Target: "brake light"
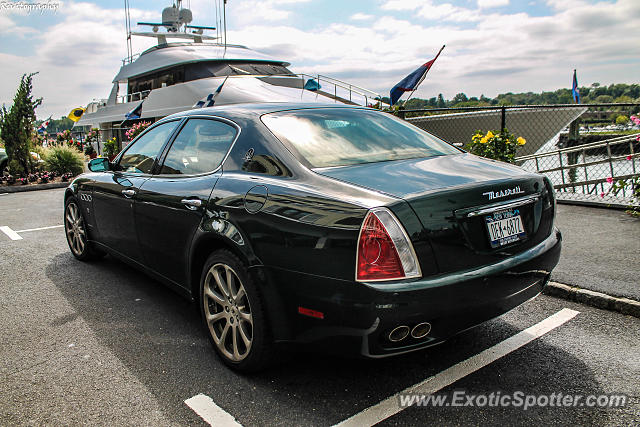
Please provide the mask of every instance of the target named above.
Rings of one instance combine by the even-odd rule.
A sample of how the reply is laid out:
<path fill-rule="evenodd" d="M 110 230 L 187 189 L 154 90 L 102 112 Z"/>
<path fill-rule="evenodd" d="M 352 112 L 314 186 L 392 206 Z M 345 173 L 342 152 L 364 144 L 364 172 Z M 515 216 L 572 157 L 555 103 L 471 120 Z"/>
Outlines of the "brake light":
<path fill-rule="evenodd" d="M 368 213 L 361 228 L 358 243 L 356 269 L 356 280 L 363 281 L 395 280 L 409 278 L 420 277 L 421 273 L 414 250 L 405 231 L 392 213 L 387 208 L 375 208 Z"/>

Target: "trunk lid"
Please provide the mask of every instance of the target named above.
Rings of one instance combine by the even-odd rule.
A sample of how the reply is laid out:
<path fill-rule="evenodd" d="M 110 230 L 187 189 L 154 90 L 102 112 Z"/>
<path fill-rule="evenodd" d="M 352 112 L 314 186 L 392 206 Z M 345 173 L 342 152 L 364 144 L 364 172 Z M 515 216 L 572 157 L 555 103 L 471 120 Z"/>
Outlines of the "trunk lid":
<path fill-rule="evenodd" d="M 432 248 L 430 259 L 419 259 L 424 271 L 433 271 L 432 265 L 436 261 L 439 273 L 464 270 L 494 263 L 527 249 L 542 241 L 551 233 L 553 222 L 553 200 L 550 185 L 542 175 L 529 173 L 518 167 L 508 164 L 484 159 L 468 154 L 461 154 L 429 158 L 375 163 L 315 170 L 320 174 L 382 192 L 406 200 L 422 224 L 422 232 L 409 235 L 415 245 L 429 243 Z M 490 233 L 488 223 L 504 224 L 496 221 L 502 219 L 515 218 L 518 214 L 521 230 L 515 242 L 513 236 L 492 247 L 491 238 L 496 236 Z"/>

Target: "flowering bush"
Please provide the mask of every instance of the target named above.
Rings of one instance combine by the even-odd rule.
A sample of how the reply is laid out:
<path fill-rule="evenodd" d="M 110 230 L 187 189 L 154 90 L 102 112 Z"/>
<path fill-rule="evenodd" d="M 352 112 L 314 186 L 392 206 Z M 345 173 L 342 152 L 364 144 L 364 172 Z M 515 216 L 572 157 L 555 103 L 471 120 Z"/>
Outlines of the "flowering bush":
<path fill-rule="evenodd" d="M 480 129 L 473 135 L 472 140 L 465 148 L 472 153 L 483 157 L 511 163 L 514 163 L 515 156 L 517 147 L 525 144 L 526 140 L 521 137 L 516 137 L 505 128 L 502 132 L 492 131 L 488 131 L 485 136 Z"/>
<path fill-rule="evenodd" d="M 85 139 L 87 143 L 97 142 L 99 134 L 99 128 L 91 128 L 89 132 L 85 135 Z"/>
<path fill-rule="evenodd" d="M 56 136 L 56 141 L 58 144 L 63 143 L 69 144 L 69 142 L 73 140 L 71 132 L 68 129 L 61 132 L 58 132 Z"/>
<path fill-rule="evenodd" d="M 107 140 L 104 144 L 104 154 L 108 157 L 110 158 L 114 156 L 118 153 L 118 145 L 115 137 L 110 138 L 112 139 Z"/>
<path fill-rule="evenodd" d="M 636 125 L 640 126 L 640 118 L 634 115 L 632 115 L 631 117 L 630 115 L 630 120 Z"/>
<path fill-rule="evenodd" d="M 151 125 L 151 122 L 140 122 L 135 124 L 128 130 L 127 130 L 125 134 L 128 140 L 131 141 L 141 133 L 148 127 Z"/>

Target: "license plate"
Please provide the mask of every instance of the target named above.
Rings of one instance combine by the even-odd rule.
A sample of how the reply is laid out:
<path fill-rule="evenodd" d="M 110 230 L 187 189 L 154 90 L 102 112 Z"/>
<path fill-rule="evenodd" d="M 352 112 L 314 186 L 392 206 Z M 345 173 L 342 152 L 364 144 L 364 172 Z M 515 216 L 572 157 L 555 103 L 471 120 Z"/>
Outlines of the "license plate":
<path fill-rule="evenodd" d="M 485 217 L 487 229 L 488 229 L 490 245 L 493 248 L 501 247 L 520 240 L 526 236 L 519 209 L 512 209 L 503 211 L 495 212 L 491 215 Z"/>

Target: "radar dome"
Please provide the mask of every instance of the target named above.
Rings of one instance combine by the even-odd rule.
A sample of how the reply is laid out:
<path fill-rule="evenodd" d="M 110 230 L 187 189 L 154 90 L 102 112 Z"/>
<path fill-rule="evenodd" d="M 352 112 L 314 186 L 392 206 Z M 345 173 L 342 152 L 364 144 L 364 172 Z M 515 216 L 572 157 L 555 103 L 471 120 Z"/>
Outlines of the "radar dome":
<path fill-rule="evenodd" d="M 189 24 L 193 19 L 191 10 L 184 8 L 179 11 L 179 18 L 181 23 L 185 24 Z"/>
<path fill-rule="evenodd" d="M 170 6 L 172 7 L 167 7 L 163 9 L 162 14 L 162 23 L 165 24 L 174 24 L 178 22 L 179 18 L 179 10 L 174 6 Z"/>

